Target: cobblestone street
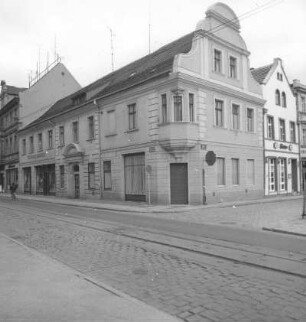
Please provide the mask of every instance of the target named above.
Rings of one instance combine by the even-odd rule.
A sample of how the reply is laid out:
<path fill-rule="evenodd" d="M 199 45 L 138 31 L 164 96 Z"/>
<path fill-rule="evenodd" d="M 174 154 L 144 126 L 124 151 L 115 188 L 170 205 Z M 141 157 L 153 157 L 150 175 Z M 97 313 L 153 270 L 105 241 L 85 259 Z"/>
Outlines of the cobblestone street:
<path fill-rule="evenodd" d="M 205 256 L 200 260 L 190 255 L 186 257 L 181 251 L 136 240 L 111 233 L 101 232 L 78 226 L 18 212 L 11 210 L 2 210 L 0 220 L 1 232 L 37 250 L 46 254 L 91 277 L 108 284 L 115 288 L 177 317 L 185 321 L 302 321 L 306 315 L 305 301 L 306 297 L 306 283 L 305 279 L 278 273 L 266 271 L 232 262 Z"/>

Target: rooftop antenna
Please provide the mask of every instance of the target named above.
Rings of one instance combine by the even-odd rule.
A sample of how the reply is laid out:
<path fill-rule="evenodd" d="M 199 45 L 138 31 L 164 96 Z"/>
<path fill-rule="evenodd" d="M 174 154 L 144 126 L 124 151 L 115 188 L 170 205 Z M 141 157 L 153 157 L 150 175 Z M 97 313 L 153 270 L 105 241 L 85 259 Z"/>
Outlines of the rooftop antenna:
<path fill-rule="evenodd" d="M 114 70 L 114 55 L 113 40 L 113 32 L 111 28 L 109 27 L 107 28 L 110 30 L 111 40 L 111 59 L 112 73 Z"/>
<path fill-rule="evenodd" d="M 148 43 L 149 47 L 149 55 L 151 52 L 151 3 L 149 3 L 149 36 L 148 34 L 149 38 L 149 45 Z"/>

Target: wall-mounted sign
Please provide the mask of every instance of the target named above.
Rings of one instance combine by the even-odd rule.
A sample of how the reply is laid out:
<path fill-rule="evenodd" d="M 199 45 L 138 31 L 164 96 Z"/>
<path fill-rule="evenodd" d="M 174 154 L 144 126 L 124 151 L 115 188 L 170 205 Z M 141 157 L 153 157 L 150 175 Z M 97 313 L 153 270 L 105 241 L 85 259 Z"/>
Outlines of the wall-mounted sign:
<path fill-rule="evenodd" d="M 216 154 L 212 151 L 208 151 L 206 154 L 205 160 L 207 164 L 211 166 L 212 165 L 215 163 L 216 159 Z"/>
<path fill-rule="evenodd" d="M 293 146 L 291 145 L 293 144 L 288 145 L 283 143 L 277 144 L 279 143 L 275 142 L 273 144 L 273 148 L 276 149 L 287 150 L 292 151 Z"/>

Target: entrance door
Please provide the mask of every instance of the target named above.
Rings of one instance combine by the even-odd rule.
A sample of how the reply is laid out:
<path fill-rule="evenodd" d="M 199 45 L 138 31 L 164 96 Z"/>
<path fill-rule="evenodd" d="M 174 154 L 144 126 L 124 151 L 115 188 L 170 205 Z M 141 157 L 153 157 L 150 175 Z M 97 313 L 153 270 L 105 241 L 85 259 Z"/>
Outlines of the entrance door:
<path fill-rule="evenodd" d="M 80 195 L 80 187 L 79 174 L 74 174 L 75 188 L 75 198 L 78 199 Z"/>
<path fill-rule="evenodd" d="M 188 204 L 188 170 L 187 163 L 172 163 L 174 164 L 170 164 L 170 180 L 171 200 L 171 204 Z"/>
<path fill-rule="evenodd" d="M 43 185 L 43 193 L 44 195 L 48 195 L 49 193 L 49 179 L 48 172 L 44 172 L 43 178 L 44 176 Z"/>
<path fill-rule="evenodd" d="M 292 190 L 293 192 L 297 192 L 298 190 L 297 169 L 297 161 L 296 159 L 292 159 L 291 162 L 292 178 Z"/>

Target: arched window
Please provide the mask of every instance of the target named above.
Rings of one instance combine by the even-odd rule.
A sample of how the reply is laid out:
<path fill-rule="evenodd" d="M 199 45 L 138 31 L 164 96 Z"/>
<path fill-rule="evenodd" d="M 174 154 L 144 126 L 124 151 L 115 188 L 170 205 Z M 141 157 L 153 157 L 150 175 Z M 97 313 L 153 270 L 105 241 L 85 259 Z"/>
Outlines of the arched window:
<path fill-rule="evenodd" d="M 286 107 L 286 96 L 285 92 L 282 92 L 282 107 Z"/>
<path fill-rule="evenodd" d="M 277 89 L 275 93 L 275 103 L 276 105 L 280 105 L 280 91 Z"/>

